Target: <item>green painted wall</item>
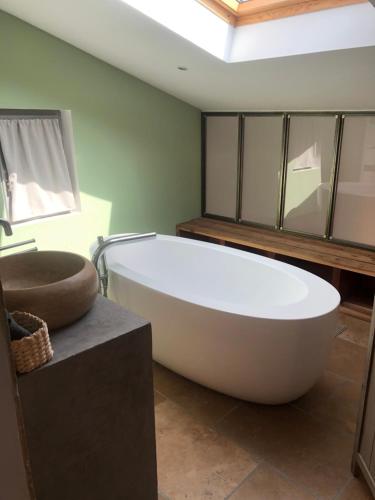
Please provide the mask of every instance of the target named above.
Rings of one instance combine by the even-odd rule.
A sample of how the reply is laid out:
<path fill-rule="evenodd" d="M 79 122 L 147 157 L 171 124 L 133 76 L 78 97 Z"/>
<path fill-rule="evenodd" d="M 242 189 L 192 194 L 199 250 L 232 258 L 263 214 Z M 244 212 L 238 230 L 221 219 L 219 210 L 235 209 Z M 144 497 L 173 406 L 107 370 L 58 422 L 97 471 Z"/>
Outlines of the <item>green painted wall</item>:
<path fill-rule="evenodd" d="M 35 236 L 39 249 L 62 249 L 87 254 L 89 245 L 98 235 L 122 232 L 140 232 L 152 230 L 173 234 L 176 223 L 200 215 L 200 112 L 191 106 L 19 20 L 0 11 L 0 108 L 43 108 L 72 110 L 76 152 L 76 160 L 81 192 L 82 213 L 58 217 L 41 222 L 14 226 L 13 238 L 1 237 L 3 244 Z"/>

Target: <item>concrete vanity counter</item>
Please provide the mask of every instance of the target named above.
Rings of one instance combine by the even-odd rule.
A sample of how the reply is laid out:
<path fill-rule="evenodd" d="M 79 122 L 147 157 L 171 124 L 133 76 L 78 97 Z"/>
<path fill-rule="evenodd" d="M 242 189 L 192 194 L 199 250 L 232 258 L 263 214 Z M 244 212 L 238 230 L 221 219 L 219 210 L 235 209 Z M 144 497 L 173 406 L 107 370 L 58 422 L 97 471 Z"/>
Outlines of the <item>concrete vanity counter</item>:
<path fill-rule="evenodd" d="M 19 376 L 17 380 L 32 481 L 37 500 L 102 500 L 106 498 L 113 500 L 151 500 L 157 498 L 156 461 L 152 375 L 152 358 L 151 325 L 147 322 L 99 295 L 92 310 L 75 324 L 52 333 L 51 337 L 54 353 L 52 361 L 27 375 Z"/>

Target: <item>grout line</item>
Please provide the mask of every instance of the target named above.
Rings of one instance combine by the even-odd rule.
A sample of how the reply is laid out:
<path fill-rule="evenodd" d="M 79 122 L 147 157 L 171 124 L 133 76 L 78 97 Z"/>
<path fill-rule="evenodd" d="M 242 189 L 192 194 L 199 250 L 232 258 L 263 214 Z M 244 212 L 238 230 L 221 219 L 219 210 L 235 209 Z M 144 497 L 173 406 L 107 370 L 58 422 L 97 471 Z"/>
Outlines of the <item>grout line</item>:
<path fill-rule="evenodd" d="M 336 376 L 337 377 L 341 378 L 343 382 L 353 382 L 351 383 L 361 384 L 362 381 L 360 381 L 346 377 L 340 374 L 338 374 L 328 369 L 325 369 L 325 371 Z"/>
<path fill-rule="evenodd" d="M 218 433 L 221 433 L 215 426 L 241 405 L 241 401 L 230 409 L 224 415 L 220 417 L 216 420 L 212 422 L 206 422 L 189 411 L 185 406 L 173 399 L 167 396 L 159 390 L 154 387 L 154 392 L 158 392 L 165 400 L 170 402 L 178 407 L 182 410 L 191 418 L 200 424 Z M 164 402 L 164 401 L 155 406 L 155 408 Z"/>
<path fill-rule="evenodd" d="M 370 335 L 370 321 L 366 321 L 367 324 L 368 322 L 368 333 L 366 337 L 366 345 L 362 345 L 362 343 L 357 340 L 354 340 L 352 337 L 348 336 L 341 336 L 347 331 L 352 331 L 356 332 L 356 328 L 352 329 L 352 328 L 346 325 L 342 325 L 346 327 L 336 335 L 335 338 L 339 338 L 344 341 L 348 342 L 359 347 L 366 349 L 368 348 L 368 338 Z M 361 320 L 359 321 L 363 321 L 365 320 Z M 343 324 L 345 321 L 344 319 Z"/>
<path fill-rule="evenodd" d="M 335 335 L 335 338 L 339 337 L 342 334 L 347 330 L 348 330 L 348 326 L 344 324 L 340 324 Z"/>
<path fill-rule="evenodd" d="M 156 392 L 157 393 L 161 396 L 166 399 L 168 399 L 166 395 L 165 397 L 165 394 L 164 394 L 154 386 L 153 385 L 154 396 Z"/>
<path fill-rule="evenodd" d="M 266 460 L 263 462 L 280 475 L 291 484 L 306 492 L 315 497 L 316 500 L 318 500 L 321 498 L 319 494 L 315 491 L 306 486 L 302 483 L 298 482 L 291 478 L 284 472 L 275 466 L 270 462 Z"/>
<path fill-rule="evenodd" d="M 314 413 L 312 413 L 291 403 L 288 403 L 288 407 L 289 406 L 309 417 L 317 423 L 321 424 L 325 424 L 329 418 L 335 419 L 330 421 L 332 422 L 328 422 L 328 426 L 329 424 L 332 432 L 336 432 L 338 435 L 343 434 L 347 435 L 352 437 L 355 434 L 344 427 L 337 429 L 335 428 L 337 424 L 333 421 L 340 422 L 339 420 L 329 416 L 330 415 L 324 415 L 320 416 Z M 330 397 L 326 399 L 328 401 L 332 398 Z M 359 401 L 358 404 L 359 407 Z"/>
<path fill-rule="evenodd" d="M 350 483 L 353 479 L 353 477 L 349 477 L 345 483 L 339 490 L 336 495 L 331 499 L 334 500 L 339 500 L 339 499 L 342 495 L 346 488 Z"/>
<path fill-rule="evenodd" d="M 170 497 L 169 497 L 164 493 L 162 491 L 158 490 L 158 498 L 160 494 L 163 497 L 159 500 L 170 500 Z"/>
<path fill-rule="evenodd" d="M 220 417 L 212 424 L 215 428 L 216 431 L 216 426 L 218 425 L 228 416 L 241 406 L 242 402 L 243 401 L 238 401 L 234 406 Z"/>
<path fill-rule="evenodd" d="M 345 337 L 340 336 L 347 330 L 345 330 L 335 336 L 334 338 L 358 347 L 362 349 L 367 350 L 367 346 L 363 346 L 363 345 L 355 341 Z"/>
<path fill-rule="evenodd" d="M 176 405 L 182 409 L 191 417 L 196 420 L 201 424 L 206 426 L 217 432 L 220 432 L 215 427 L 234 411 L 244 403 L 240 399 L 229 410 L 212 422 L 208 423 L 203 421 L 191 413 L 190 410 L 173 399 L 167 396 L 162 392 L 154 386 L 153 391 L 159 393 L 162 397 Z"/>
<path fill-rule="evenodd" d="M 243 478 L 231 492 L 226 496 L 224 500 L 229 500 L 235 492 L 239 490 L 244 483 L 257 471 L 259 467 L 264 461 L 259 461 L 256 466 Z"/>
<path fill-rule="evenodd" d="M 364 346 L 359 343 L 344 337 L 341 337 L 342 333 L 345 333 L 343 332 L 333 338 L 336 339 L 356 346 L 360 348 L 361 349 L 367 350 L 367 347 Z"/>

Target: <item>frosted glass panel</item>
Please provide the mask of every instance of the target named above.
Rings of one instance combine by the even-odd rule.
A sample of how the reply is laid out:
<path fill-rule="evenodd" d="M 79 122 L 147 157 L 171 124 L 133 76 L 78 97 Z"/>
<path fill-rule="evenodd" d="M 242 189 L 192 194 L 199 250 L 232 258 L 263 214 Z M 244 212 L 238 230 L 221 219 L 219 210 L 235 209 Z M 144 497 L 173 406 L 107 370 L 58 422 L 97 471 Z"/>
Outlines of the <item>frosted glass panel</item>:
<path fill-rule="evenodd" d="M 206 202 L 205 213 L 233 218 L 236 218 L 237 181 L 238 151 L 238 132 L 239 122 L 238 117 L 228 116 L 207 116 L 206 121 Z"/>
<path fill-rule="evenodd" d="M 330 185 L 331 176 L 334 165 L 334 156 L 336 120 L 335 116 L 291 116 L 290 123 L 286 189 L 285 198 L 283 227 L 286 229 L 323 236 L 325 232 L 329 205 Z"/>
<path fill-rule="evenodd" d="M 277 222 L 279 183 L 280 170 L 282 153 L 283 125 L 283 116 L 252 116 L 245 118 L 244 141 L 243 174 L 242 203 L 241 219 L 262 224 L 275 226 Z"/>
<path fill-rule="evenodd" d="M 375 116 L 345 116 L 341 154 L 333 228 L 333 237 L 344 240 L 375 246 Z"/>

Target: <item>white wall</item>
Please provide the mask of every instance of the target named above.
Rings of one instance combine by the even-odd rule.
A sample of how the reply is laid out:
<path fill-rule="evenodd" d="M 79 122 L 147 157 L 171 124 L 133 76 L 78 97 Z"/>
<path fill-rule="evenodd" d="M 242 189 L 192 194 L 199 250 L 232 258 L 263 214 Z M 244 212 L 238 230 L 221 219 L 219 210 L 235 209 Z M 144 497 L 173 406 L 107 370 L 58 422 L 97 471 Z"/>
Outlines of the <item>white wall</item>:
<path fill-rule="evenodd" d="M 229 58 L 229 62 L 237 62 L 264 59 L 345 49 L 371 46 L 375 45 L 375 9 L 369 2 L 332 9 L 323 10 L 318 12 L 238 27 L 234 31 L 232 46 Z"/>
<path fill-rule="evenodd" d="M 0 0 L 0 8 L 100 59 L 141 79 L 170 94 L 203 110 L 226 111 L 262 110 L 375 109 L 375 41 L 372 46 L 279 57 L 267 58 L 271 50 L 279 50 L 278 45 L 285 43 L 286 29 L 282 40 L 272 40 L 270 28 L 277 21 L 264 23 L 256 27 L 263 33 L 258 50 L 268 50 L 266 58 L 247 62 L 227 63 L 180 36 L 121 0 L 47 0 Z M 370 31 L 375 29 L 374 8 L 369 4 L 364 6 L 369 17 L 364 20 L 357 36 L 362 38 L 368 31 L 369 23 L 373 23 Z M 346 37 L 346 27 L 335 20 L 331 27 L 339 38 Z M 332 12 L 352 12 L 346 6 L 341 9 L 326 10 L 324 15 L 331 19 Z M 315 13 L 288 19 L 294 23 L 304 17 L 311 20 L 315 18 Z M 317 44 L 321 44 L 322 29 L 319 25 L 314 36 Z M 299 37 L 295 44 L 300 44 L 306 34 L 299 30 Z M 179 64 L 188 67 L 189 71 L 178 71 Z M 226 52 L 226 44 L 220 44 L 221 52 Z M 140 0 L 128 0 L 141 5 Z M 180 5 L 180 0 L 173 0 L 175 5 Z M 230 43 L 230 32 L 226 42 Z"/>

